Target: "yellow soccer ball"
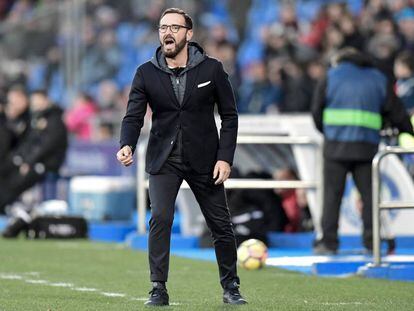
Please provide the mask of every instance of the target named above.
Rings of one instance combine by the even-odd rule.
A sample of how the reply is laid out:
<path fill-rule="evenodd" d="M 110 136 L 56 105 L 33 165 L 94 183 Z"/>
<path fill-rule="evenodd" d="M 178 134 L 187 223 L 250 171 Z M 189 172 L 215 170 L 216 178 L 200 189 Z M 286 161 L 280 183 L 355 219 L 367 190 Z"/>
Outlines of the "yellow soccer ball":
<path fill-rule="evenodd" d="M 255 239 L 250 239 L 241 243 L 237 250 L 238 264 L 241 267 L 248 270 L 254 270 L 259 269 L 263 267 L 268 256 L 268 250 L 266 246 L 262 241 Z"/>

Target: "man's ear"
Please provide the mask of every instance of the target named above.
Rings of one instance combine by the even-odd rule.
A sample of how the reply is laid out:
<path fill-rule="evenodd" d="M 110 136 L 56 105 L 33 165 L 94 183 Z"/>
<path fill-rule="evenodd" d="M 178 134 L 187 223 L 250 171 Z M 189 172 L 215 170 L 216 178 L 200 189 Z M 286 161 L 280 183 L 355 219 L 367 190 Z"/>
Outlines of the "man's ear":
<path fill-rule="evenodd" d="M 191 41 L 191 40 L 193 36 L 193 30 L 191 29 L 187 31 L 186 38 L 187 42 Z"/>

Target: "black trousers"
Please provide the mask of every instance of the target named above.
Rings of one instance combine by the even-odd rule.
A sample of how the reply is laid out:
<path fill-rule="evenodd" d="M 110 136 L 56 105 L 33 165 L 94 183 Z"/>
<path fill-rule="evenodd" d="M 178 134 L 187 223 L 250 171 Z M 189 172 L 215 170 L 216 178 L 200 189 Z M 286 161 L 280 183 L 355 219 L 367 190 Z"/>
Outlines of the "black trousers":
<path fill-rule="evenodd" d="M 149 237 L 149 253 L 150 275 L 151 281 L 162 281 L 166 282 L 168 278 L 171 230 L 174 214 L 175 201 L 182 181 L 186 180 L 194 194 L 212 234 L 213 238 L 217 261 L 219 268 L 220 282 L 223 288 L 231 286 L 235 282 L 239 284 L 236 266 L 237 258 L 235 238 L 226 199 L 224 185 L 215 185 L 211 174 L 201 175 L 195 172 L 186 164 L 174 161 L 169 159 L 158 174 L 149 175 L 149 193 L 151 205 L 151 213 Z"/>
<path fill-rule="evenodd" d="M 321 241 L 330 248 L 337 249 L 339 245 L 338 236 L 338 227 L 340 211 L 340 207 L 345 187 L 347 173 L 351 171 L 353 179 L 362 199 L 363 205 L 362 213 L 363 231 L 363 243 L 366 248 L 372 249 L 372 181 L 371 177 L 372 165 L 371 161 L 339 161 L 325 158 L 323 174 L 324 182 L 322 225 L 323 236 Z"/>

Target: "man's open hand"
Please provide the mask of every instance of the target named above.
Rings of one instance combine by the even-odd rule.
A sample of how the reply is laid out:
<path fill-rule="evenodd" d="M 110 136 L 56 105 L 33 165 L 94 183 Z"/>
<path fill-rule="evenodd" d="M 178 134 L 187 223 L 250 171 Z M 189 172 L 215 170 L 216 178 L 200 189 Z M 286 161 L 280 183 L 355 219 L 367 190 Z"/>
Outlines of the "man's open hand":
<path fill-rule="evenodd" d="M 132 150 L 130 146 L 126 145 L 127 146 L 123 146 L 117 153 L 117 160 L 122 164 L 125 166 L 130 166 L 133 162 L 133 157 Z"/>
<path fill-rule="evenodd" d="M 221 184 L 228 179 L 229 176 L 231 171 L 230 164 L 224 161 L 220 160 L 218 160 L 214 168 L 213 174 L 213 178 L 215 179 L 217 178 L 216 182 L 215 180 L 215 185 L 217 185 Z"/>

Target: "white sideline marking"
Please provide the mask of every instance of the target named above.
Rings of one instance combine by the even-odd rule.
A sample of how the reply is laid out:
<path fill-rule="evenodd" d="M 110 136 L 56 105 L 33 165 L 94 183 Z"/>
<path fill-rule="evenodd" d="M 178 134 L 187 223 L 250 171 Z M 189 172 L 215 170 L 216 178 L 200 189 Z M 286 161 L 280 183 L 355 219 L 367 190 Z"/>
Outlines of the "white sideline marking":
<path fill-rule="evenodd" d="M 48 284 L 49 282 L 45 280 L 39 280 L 28 279 L 24 280 L 26 283 L 37 284 Z"/>
<path fill-rule="evenodd" d="M 94 288 L 80 287 L 74 287 L 76 288 L 72 288 L 72 290 L 84 292 L 94 292 L 98 290 Z"/>
<path fill-rule="evenodd" d="M 136 297 L 138 298 L 135 297 L 130 299 L 130 300 L 135 301 L 145 301 L 149 298 L 145 297 Z"/>
<path fill-rule="evenodd" d="M 320 304 L 325 305 L 333 305 L 337 306 L 342 305 L 362 305 L 365 303 L 359 302 L 325 302 Z"/>
<path fill-rule="evenodd" d="M 34 276 L 38 276 L 41 274 L 38 272 L 26 272 L 23 274 L 28 275 Z"/>
<path fill-rule="evenodd" d="M 48 285 L 56 287 L 68 287 L 70 288 L 74 286 L 72 283 L 56 282 L 58 283 L 52 283 L 48 284 Z"/>
<path fill-rule="evenodd" d="M 18 275 L 10 274 L 2 274 L 1 273 L 0 278 L 4 279 L 13 280 L 19 280 L 23 279 L 23 277 Z"/>
<path fill-rule="evenodd" d="M 109 297 L 125 297 L 126 295 L 127 294 L 119 293 L 103 292 L 100 293 L 103 295 Z"/>
<path fill-rule="evenodd" d="M 68 288 L 72 290 L 83 292 L 96 292 L 104 296 L 109 297 L 117 297 L 124 298 L 128 296 L 124 293 L 106 292 L 100 291 L 96 288 L 82 287 L 75 287 L 75 285 L 71 283 L 61 282 L 55 282 L 53 283 L 49 281 L 45 280 L 38 280 L 29 278 L 25 278 L 25 277 L 21 275 L 4 273 L 0 273 L 0 279 L 16 280 L 20 280 L 30 284 L 37 285 L 44 285 L 48 286 Z M 146 301 L 148 298 L 140 297 L 135 297 L 130 300 L 141 301 Z M 38 275 L 41 273 L 35 272 L 29 272 L 23 274 L 30 275 Z M 178 303 L 171 303 L 171 305 L 181 305 Z"/>
<path fill-rule="evenodd" d="M 173 303 L 169 303 L 169 305 L 175 306 L 180 305 L 182 304 L 177 302 L 171 302 Z"/>

